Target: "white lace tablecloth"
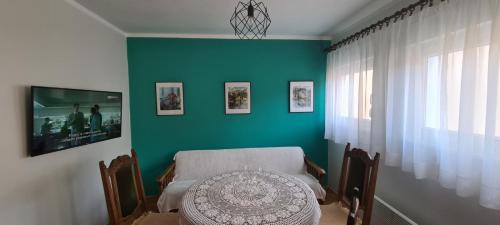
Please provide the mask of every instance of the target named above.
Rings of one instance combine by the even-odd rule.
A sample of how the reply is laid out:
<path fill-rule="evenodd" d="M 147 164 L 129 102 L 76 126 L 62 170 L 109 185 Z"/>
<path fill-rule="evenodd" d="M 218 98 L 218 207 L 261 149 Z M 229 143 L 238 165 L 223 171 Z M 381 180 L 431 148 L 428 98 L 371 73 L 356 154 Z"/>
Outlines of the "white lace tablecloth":
<path fill-rule="evenodd" d="M 211 177 L 195 184 L 187 191 L 182 200 L 180 210 L 180 225 L 186 225 L 269 225 L 318 225 L 321 214 L 319 205 L 313 192 L 307 184 L 292 176 L 273 171 L 262 171 L 238 171 L 230 172 Z"/>

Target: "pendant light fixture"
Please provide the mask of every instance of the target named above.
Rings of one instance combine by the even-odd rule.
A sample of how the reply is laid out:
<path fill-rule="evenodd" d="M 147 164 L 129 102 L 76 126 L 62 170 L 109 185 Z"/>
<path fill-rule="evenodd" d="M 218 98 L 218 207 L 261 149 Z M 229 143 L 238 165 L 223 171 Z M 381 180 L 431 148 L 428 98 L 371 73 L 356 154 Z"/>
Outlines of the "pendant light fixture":
<path fill-rule="evenodd" d="M 251 0 L 247 3 L 239 2 L 238 3 L 230 20 L 230 23 L 234 30 L 235 34 L 241 39 L 261 39 L 266 36 L 267 30 L 271 24 L 271 20 L 267 11 L 267 9 L 262 2 L 256 2 L 255 0 Z"/>

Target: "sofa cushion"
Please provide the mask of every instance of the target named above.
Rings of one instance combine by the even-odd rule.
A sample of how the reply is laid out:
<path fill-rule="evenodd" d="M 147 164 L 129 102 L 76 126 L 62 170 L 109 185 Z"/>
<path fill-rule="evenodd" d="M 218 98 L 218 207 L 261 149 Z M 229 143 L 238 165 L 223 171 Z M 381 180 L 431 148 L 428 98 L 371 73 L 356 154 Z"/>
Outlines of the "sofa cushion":
<path fill-rule="evenodd" d="M 213 176 L 227 171 L 242 170 L 245 166 L 249 169 L 256 169 L 261 168 L 267 170 L 274 170 L 289 174 L 305 174 L 304 154 L 302 148 L 298 147 L 271 147 L 269 148 L 244 148 L 236 149 L 204 150 L 180 151 L 175 155 L 176 167 L 174 180 L 190 180 Z"/>
<path fill-rule="evenodd" d="M 177 181 L 169 183 L 168 185 L 162 193 L 158 201 L 158 208 L 160 212 L 168 212 L 174 209 L 178 209 L 180 205 L 179 205 L 185 192 L 189 189 L 190 186 L 196 182 L 196 180 L 186 180 L 182 181 Z M 313 191 L 317 199 L 325 200 L 326 193 L 316 178 L 311 175 L 307 174 L 293 174 L 293 176 L 299 179 L 308 185 Z"/>
<path fill-rule="evenodd" d="M 182 181 L 175 181 L 168 184 L 168 185 L 162 193 L 158 200 L 158 201 L 157 205 L 160 212 L 168 212 L 173 209 L 177 209 L 179 208 L 179 204 L 184 194 L 189 188 L 190 186 L 196 182 L 196 180 L 184 180 Z"/>
<path fill-rule="evenodd" d="M 323 200 L 324 201 L 326 197 L 326 192 L 323 188 L 319 182 L 316 178 L 309 174 L 293 174 L 293 176 L 299 179 L 308 185 L 313 191 L 317 199 Z"/>

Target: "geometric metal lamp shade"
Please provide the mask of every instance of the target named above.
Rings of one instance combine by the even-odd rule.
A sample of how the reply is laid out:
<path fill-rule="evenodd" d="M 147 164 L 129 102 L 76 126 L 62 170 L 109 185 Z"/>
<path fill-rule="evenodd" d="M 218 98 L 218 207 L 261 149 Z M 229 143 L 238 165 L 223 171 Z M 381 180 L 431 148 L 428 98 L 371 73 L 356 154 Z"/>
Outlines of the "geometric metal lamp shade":
<path fill-rule="evenodd" d="M 247 3 L 239 2 L 238 3 L 230 20 L 231 26 L 233 27 L 235 34 L 241 39 L 261 39 L 266 36 L 267 30 L 271 24 L 271 20 L 267 11 L 267 9 L 262 2 L 258 2 L 258 4 L 255 0 L 251 0 Z"/>

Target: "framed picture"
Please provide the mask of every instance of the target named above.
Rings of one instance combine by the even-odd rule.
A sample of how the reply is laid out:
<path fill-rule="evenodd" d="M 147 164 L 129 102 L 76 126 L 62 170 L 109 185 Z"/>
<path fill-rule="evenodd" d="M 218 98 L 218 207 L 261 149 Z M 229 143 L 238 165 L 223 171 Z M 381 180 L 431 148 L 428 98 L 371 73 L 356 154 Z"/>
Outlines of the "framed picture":
<path fill-rule="evenodd" d="M 289 81 L 289 112 L 314 112 L 314 81 Z"/>
<path fill-rule="evenodd" d="M 225 114 L 249 114 L 251 111 L 251 86 L 250 82 L 225 82 Z"/>
<path fill-rule="evenodd" d="M 183 93 L 183 82 L 156 82 L 156 99 L 157 115 L 184 115 L 184 109 L 183 100 L 184 102 Z"/>

